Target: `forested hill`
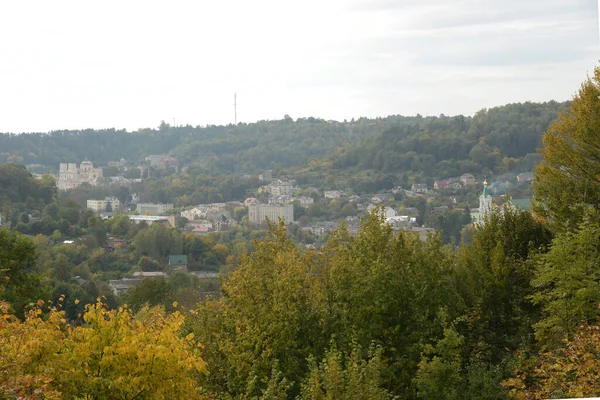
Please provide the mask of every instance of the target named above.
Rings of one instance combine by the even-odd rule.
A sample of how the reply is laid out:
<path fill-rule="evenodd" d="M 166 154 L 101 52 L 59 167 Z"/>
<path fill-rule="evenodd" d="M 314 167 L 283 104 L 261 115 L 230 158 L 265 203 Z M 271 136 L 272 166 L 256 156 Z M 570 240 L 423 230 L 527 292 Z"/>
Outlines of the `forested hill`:
<path fill-rule="evenodd" d="M 143 129 L 132 132 L 112 129 L 106 130 L 56 131 L 50 133 L 0 134 L 0 163 L 10 161 L 18 163 L 54 166 L 61 162 L 80 162 L 86 158 L 101 166 L 121 158 L 136 162 L 151 154 L 169 154 L 176 157 L 183 166 L 194 162 L 214 173 L 252 173 L 262 169 L 291 168 L 306 165 L 309 160 L 327 158 L 326 168 L 341 169 L 372 169 L 383 173 L 400 170 L 417 171 L 428 176 L 455 175 L 459 172 L 476 172 L 486 168 L 496 170 L 506 161 L 508 169 L 530 170 L 536 157 L 527 155 L 535 152 L 540 143 L 541 134 L 565 103 L 549 102 L 516 104 L 480 111 L 473 117 L 409 117 L 395 116 L 373 119 L 362 118 L 348 122 L 327 121 L 313 118 L 300 118 L 295 121 L 287 116 L 281 120 L 222 126 L 193 127 L 189 126 L 173 127 L 163 122 L 157 129 Z"/>
<path fill-rule="evenodd" d="M 537 148 L 541 147 L 542 134 L 547 128 L 549 124 L 568 103 L 553 102 L 514 104 L 479 111 L 472 119 L 463 116 L 431 118 L 418 123 L 391 126 L 380 132 L 372 131 L 344 149 L 338 151 L 329 158 L 329 167 L 335 170 L 345 170 L 351 174 L 361 171 L 373 171 L 384 174 L 400 171 L 405 175 L 412 175 L 410 180 L 421 179 L 427 181 L 433 178 L 446 178 L 468 173 L 482 174 L 531 171 L 541 157 L 537 152 Z"/>

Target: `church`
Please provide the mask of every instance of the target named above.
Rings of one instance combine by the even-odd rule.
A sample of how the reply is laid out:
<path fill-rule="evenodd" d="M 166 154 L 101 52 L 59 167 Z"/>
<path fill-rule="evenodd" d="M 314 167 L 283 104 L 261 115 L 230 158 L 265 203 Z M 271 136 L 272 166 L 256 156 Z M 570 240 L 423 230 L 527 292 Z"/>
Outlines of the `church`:
<path fill-rule="evenodd" d="M 488 190 L 487 185 L 487 180 L 484 180 L 484 187 L 482 193 L 479 198 L 479 208 L 477 212 L 471 212 L 471 219 L 474 224 L 483 224 L 486 216 L 487 216 L 491 213 L 493 204 L 493 199 Z"/>

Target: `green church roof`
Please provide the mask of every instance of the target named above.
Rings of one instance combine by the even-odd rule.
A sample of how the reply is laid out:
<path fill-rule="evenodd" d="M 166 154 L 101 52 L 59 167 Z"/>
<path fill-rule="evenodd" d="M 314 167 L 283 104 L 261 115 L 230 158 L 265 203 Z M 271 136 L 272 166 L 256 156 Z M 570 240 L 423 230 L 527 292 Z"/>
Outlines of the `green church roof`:
<path fill-rule="evenodd" d="M 187 256 L 185 255 L 170 255 L 169 258 L 169 264 L 172 265 L 187 265 Z"/>
<path fill-rule="evenodd" d="M 511 199 L 510 201 L 516 208 L 520 210 L 524 210 L 528 211 L 532 209 L 531 198 L 523 198 L 521 199 Z"/>

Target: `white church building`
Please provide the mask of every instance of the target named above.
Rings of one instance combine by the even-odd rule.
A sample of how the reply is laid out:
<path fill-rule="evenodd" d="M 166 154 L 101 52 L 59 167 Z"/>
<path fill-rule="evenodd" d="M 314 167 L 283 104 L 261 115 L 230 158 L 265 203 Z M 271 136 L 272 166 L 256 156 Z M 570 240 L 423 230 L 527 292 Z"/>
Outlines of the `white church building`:
<path fill-rule="evenodd" d="M 482 193 L 479 198 L 479 209 L 471 213 L 471 219 L 474 224 L 480 224 L 484 223 L 485 217 L 491 213 L 493 204 L 493 197 L 489 194 L 487 186 L 487 180 L 484 180 L 484 187 Z"/>

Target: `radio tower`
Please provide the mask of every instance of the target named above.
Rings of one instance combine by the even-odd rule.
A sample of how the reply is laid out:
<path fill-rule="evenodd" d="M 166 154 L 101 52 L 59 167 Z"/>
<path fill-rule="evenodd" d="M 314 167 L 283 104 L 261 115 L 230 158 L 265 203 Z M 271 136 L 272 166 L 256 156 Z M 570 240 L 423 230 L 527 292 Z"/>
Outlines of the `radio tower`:
<path fill-rule="evenodd" d="M 236 99 L 237 95 L 238 94 L 234 93 L 234 124 L 237 125 L 237 106 Z"/>

